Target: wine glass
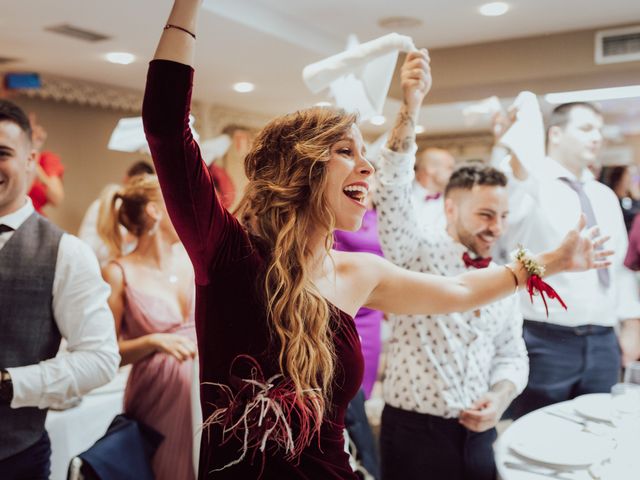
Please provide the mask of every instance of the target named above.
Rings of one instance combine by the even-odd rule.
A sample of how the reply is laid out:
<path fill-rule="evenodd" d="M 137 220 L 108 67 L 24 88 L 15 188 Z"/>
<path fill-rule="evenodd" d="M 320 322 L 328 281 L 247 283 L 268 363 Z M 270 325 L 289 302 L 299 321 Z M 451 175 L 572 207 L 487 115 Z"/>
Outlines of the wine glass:
<path fill-rule="evenodd" d="M 636 385 L 640 385 L 640 361 L 636 361 L 631 363 L 626 367 L 624 375 L 624 383 L 634 384 Z"/>
<path fill-rule="evenodd" d="M 640 385 L 629 383 L 620 383 L 613 386 L 611 390 L 611 418 L 615 428 L 615 432 L 613 436 L 616 444 L 616 451 L 614 455 L 616 464 L 634 465 L 634 469 L 638 468 L 638 461 L 640 460 L 637 454 L 637 446 L 640 442 Z"/>

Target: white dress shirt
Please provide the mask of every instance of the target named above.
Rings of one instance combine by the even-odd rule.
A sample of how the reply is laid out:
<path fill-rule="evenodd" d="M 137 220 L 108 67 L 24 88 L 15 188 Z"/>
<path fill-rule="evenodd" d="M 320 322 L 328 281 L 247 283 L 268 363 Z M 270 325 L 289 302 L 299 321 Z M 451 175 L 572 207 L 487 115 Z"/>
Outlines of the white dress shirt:
<path fill-rule="evenodd" d="M 67 342 L 67 352 L 60 353 L 54 358 L 36 364 L 6 369 L 11 373 L 14 395 L 11 408 L 30 407 L 46 408 L 67 403 L 80 397 L 95 388 L 107 383 L 114 377 L 120 362 L 113 317 L 107 303 L 110 288 L 102 279 L 96 257 L 88 246 L 76 237 L 65 233 L 60 240 L 54 277 L 52 306 L 55 321 L 62 336 Z M 0 217 L 0 224 L 5 224 L 16 230 L 34 211 L 31 200 L 27 199 L 25 205 L 11 214 Z M 15 232 L 0 233 L 0 250 Z"/>
<path fill-rule="evenodd" d="M 100 205 L 100 200 L 96 199 L 89 206 L 83 218 L 78 231 L 78 237 L 90 246 L 94 252 L 100 264 L 100 265 L 104 265 L 110 260 L 109 249 L 100 237 L 97 231 L 97 227 Z"/>
<path fill-rule="evenodd" d="M 385 402 L 397 408 L 449 418 L 455 418 L 495 384 L 503 380 L 513 383 L 518 394 L 524 389 L 528 378 L 528 358 L 522 335 L 522 316 L 519 311 L 517 295 L 513 295 L 477 310 L 443 315 L 389 315 L 392 330 L 383 390 Z M 378 170 L 377 205 L 380 241 L 386 258 L 403 268 L 446 276 L 455 276 L 467 270 L 461 257 L 467 249 L 463 245 L 453 240 L 443 228 L 429 230 L 420 226 L 416 218 L 418 214 L 411 204 L 413 154 L 401 154 L 382 149 L 383 162 Z"/>
<path fill-rule="evenodd" d="M 429 191 L 422 186 L 418 181 L 414 179 L 413 183 L 412 200 L 415 208 L 418 213 L 417 218 L 420 224 L 426 228 L 431 229 L 446 228 L 446 218 L 444 208 L 444 199 L 442 194 L 437 199 L 431 198 L 427 199 L 428 196 L 432 195 Z"/>
<path fill-rule="evenodd" d="M 526 182 L 518 181 L 506 170 L 510 178 L 510 212 L 507 231 L 500 241 L 501 252 L 513 251 L 520 243 L 533 252 L 538 253 L 556 248 L 571 228 L 577 225 L 581 211 L 581 207 L 578 194 L 560 178 L 582 181 L 585 193 L 592 205 L 597 223 L 602 234 L 612 236 L 605 247 L 615 250 L 610 269 L 610 285 L 607 289 L 600 284 L 596 270 L 580 273 L 563 273 L 554 276 L 548 281 L 569 307 L 566 311 L 555 301 L 549 302 L 549 315 L 547 319 L 543 303 L 534 297 L 533 305 L 527 293 L 521 291 L 521 307 L 524 318 L 570 327 L 589 324 L 614 327 L 618 321 L 640 317 L 640 305 L 637 286 L 633 273 L 624 266 L 623 262 L 627 249 L 628 238 L 619 202 L 613 191 L 596 180 L 587 169 L 579 180 L 557 161 L 548 157 L 543 159 L 531 170 Z"/>

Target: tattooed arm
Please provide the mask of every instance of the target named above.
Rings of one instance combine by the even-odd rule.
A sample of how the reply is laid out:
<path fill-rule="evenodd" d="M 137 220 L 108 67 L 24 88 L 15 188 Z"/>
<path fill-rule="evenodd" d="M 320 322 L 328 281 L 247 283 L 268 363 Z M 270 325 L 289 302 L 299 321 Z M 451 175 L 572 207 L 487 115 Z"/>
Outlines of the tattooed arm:
<path fill-rule="evenodd" d="M 413 166 L 415 161 L 415 127 L 421 103 L 431 85 L 428 53 L 424 50 L 409 53 L 402 67 L 401 76 L 403 95 L 403 103 L 387 144 L 382 150 L 381 161 L 377 172 L 378 184 L 376 194 L 380 241 L 385 256 L 398 266 L 409 267 L 408 263 L 420 247 L 421 239 L 418 217 L 412 202 L 412 183 L 414 176 Z"/>
<path fill-rule="evenodd" d="M 396 118 L 396 122 L 386 145 L 389 150 L 400 153 L 404 153 L 408 152 L 415 141 L 415 128 L 419 107 L 410 108 L 404 101 Z"/>
<path fill-rule="evenodd" d="M 409 151 L 415 142 L 415 130 L 416 122 L 423 99 L 431 88 L 432 82 L 430 67 L 430 59 L 426 48 L 418 51 L 410 52 L 407 56 L 401 70 L 401 82 L 403 93 L 403 104 L 397 116 L 395 125 L 387 143 L 387 148 L 392 151 L 400 153 L 405 153 Z"/>

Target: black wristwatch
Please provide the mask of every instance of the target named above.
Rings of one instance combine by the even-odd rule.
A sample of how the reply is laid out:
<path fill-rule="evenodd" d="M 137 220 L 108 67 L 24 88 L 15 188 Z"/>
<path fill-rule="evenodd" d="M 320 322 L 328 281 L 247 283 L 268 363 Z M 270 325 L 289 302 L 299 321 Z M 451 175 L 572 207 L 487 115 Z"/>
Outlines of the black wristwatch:
<path fill-rule="evenodd" d="M 0 372 L 0 404 L 10 405 L 13 398 L 13 386 L 11 376 L 6 370 L 2 369 Z"/>

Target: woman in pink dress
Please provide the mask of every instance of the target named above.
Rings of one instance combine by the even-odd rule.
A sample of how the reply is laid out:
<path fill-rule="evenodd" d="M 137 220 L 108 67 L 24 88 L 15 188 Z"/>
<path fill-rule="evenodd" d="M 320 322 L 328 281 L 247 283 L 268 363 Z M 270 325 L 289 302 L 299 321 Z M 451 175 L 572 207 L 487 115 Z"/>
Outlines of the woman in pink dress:
<path fill-rule="evenodd" d="M 156 480 L 193 480 L 195 476 L 192 457 L 193 437 L 191 402 L 190 396 L 193 373 L 193 360 L 196 354 L 193 300 L 194 296 L 193 271 L 184 251 L 178 243 L 177 235 L 169 219 L 156 176 L 144 175 L 137 178 L 113 196 L 107 218 L 101 218 L 98 222 L 110 222 L 112 235 L 102 239 L 117 252 L 121 247 L 120 223 L 137 237 L 137 245 L 134 251 L 107 264 L 102 273 L 112 290 L 109 303 L 115 318 L 122 364 L 133 364 L 125 392 L 124 411 L 131 417 L 151 427 L 163 435 L 164 439 L 154 456 L 152 466 Z"/>

